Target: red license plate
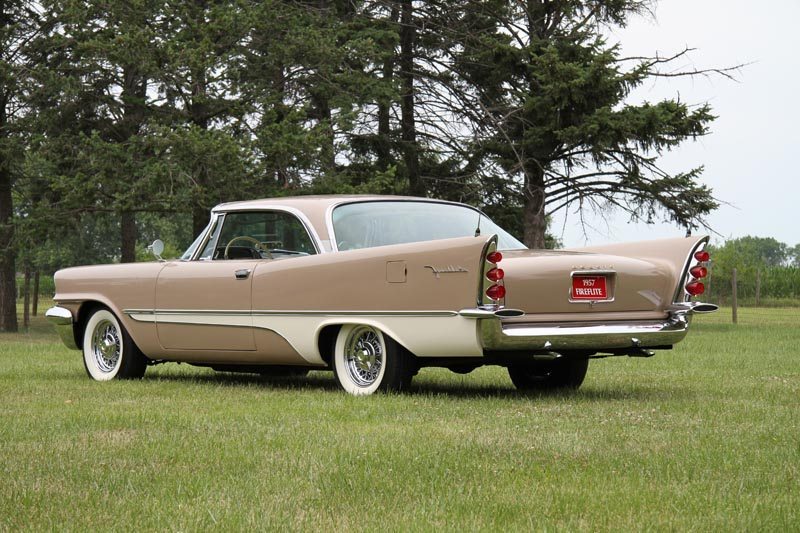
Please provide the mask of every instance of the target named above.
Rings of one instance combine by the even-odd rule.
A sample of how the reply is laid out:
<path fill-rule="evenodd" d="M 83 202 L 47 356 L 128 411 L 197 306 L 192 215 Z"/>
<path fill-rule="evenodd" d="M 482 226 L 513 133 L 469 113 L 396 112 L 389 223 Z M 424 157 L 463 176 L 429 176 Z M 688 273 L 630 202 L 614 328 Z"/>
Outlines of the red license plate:
<path fill-rule="evenodd" d="M 605 276 L 599 275 L 575 275 L 572 279 L 572 300 L 603 300 L 608 299 L 607 284 L 607 280 Z"/>

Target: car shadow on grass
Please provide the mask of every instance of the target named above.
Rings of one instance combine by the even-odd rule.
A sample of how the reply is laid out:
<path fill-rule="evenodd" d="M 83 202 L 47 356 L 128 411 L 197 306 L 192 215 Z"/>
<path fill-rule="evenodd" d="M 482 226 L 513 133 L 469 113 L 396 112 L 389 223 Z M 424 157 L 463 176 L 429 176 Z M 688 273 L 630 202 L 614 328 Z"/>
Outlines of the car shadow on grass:
<path fill-rule="evenodd" d="M 565 390 L 519 391 L 510 386 L 481 383 L 466 383 L 462 381 L 452 383 L 423 379 L 414 381 L 409 389 L 392 394 L 411 397 L 418 396 L 443 396 L 462 399 L 488 398 L 499 399 L 519 399 L 540 400 L 558 398 L 571 401 L 642 401 L 649 400 L 660 401 L 691 398 L 695 393 L 692 388 L 677 386 L 668 386 L 660 387 L 656 384 L 614 387 L 586 385 L 578 390 Z M 155 380 L 236 387 L 249 386 L 258 386 L 278 391 L 318 391 L 345 393 L 341 390 L 330 372 L 311 372 L 308 376 L 296 377 L 274 377 L 255 374 L 224 372 L 207 372 L 199 373 L 162 371 L 143 378 Z"/>

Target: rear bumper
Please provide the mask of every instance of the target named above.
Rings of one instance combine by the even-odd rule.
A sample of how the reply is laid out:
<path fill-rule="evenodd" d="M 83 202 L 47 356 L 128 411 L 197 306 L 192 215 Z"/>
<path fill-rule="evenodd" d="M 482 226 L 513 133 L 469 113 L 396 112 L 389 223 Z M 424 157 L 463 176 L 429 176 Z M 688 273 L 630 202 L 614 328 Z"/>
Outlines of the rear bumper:
<path fill-rule="evenodd" d="M 75 341 L 75 337 L 73 327 L 73 318 L 72 314 L 68 309 L 58 306 L 54 306 L 46 311 L 45 316 L 54 326 L 62 341 L 69 349 L 79 349 Z"/>
<path fill-rule="evenodd" d="M 686 336 L 691 320 L 691 313 L 677 312 L 670 314 L 668 319 L 657 321 L 641 321 L 598 323 L 598 322 L 546 324 L 522 323 L 510 323 L 495 319 L 484 319 L 479 321 L 479 330 L 483 347 L 487 351 L 520 351 L 524 350 L 539 351 L 585 350 L 594 351 L 670 346 L 680 341 Z"/>

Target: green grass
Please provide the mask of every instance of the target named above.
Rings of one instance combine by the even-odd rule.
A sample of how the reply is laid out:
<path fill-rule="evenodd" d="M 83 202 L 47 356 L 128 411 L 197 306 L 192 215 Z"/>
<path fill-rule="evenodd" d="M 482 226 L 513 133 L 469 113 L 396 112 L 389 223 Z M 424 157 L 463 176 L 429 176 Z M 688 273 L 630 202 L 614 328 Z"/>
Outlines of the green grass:
<path fill-rule="evenodd" d="M 650 359 L 615 358 L 591 362 L 586 383 L 576 394 L 527 396 L 516 393 L 502 368 L 482 368 L 465 377 L 442 370 L 422 370 L 409 394 L 353 398 L 338 391 L 330 374 L 316 373 L 303 380 L 271 381 L 174 365 L 151 368 L 142 382 L 95 383 L 85 376 L 79 353 L 62 348 L 39 316 L 28 333 L 0 335 L 0 529 L 127 530 L 265 529 L 410 530 L 799 530 L 800 522 L 800 312 L 785 310 L 740 310 L 740 325 L 730 325 L 730 310 L 698 318 L 687 341 Z"/>

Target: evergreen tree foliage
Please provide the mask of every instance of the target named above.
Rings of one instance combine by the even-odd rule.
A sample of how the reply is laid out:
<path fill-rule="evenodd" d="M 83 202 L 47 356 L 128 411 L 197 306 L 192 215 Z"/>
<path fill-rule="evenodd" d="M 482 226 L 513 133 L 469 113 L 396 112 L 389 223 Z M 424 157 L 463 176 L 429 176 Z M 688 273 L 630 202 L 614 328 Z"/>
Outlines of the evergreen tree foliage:
<path fill-rule="evenodd" d="M 182 0 L 113 2 L 94 0 L 43 0 L 39 2 L 0 1 L 0 260 L 3 328 L 13 328 L 12 304 L 17 253 L 26 268 L 50 270 L 70 264 L 137 259 L 146 242 L 161 233 L 178 249 L 206 224 L 211 206 L 235 199 L 311 193 L 382 193 L 432 196 L 474 204 L 533 247 L 557 245 L 545 232 L 549 215 L 561 209 L 622 209 L 635 218 L 653 222 L 659 215 L 686 228 L 698 227 L 717 203 L 699 179 L 702 167 L 671 175 L 659 166 L 658 156 L 687 140 L 706 134 L 713 117 L 708 105 L 691 106 L 677 99 L 628 104 L 629 93 L 646 81 L 665 75 L 696 75 L 706 71 L 664 73 L 686 50 L 671 57 L 625 58 L 607 35 L 647 9 L 647 3 L 634 0 L 450 0 L 357 0 Z"/>
<path fill-rule="evenodd" d="M 671 175 L 658 166 L 658 156 L 683 142 L 706 134 L 713 116 L 708 105 L 691 107 L 677 99 L 635 105 L 625 103 L 630 92 L 647 80 L 662 75 L 660 68 L 680 57 L 623 59 L 618 45 L 609 43 L 602 29 L 626 24 L 627 19 L 642 12 L 646 4 L 636 1 L 582 1 L 570 0 L 510 2 L 479 2 L 464 0 L 450 14 L 452 68 L 459 78 L 463 101 L 459 108 L 478 132 L 473 148 L 483 159 L 483 168 L 494 168 L 512 182 L 523 205 L 524 241 L 530 247 L 543 247 L 547 216 L 564 208 L 621 208 L 635 218 L 652 222 L 660 211 L 671 221 L 691 229 L 704 224 L 702 217 L 718 206 L 709 189 L 698 181 L 702 167 Z"/>

